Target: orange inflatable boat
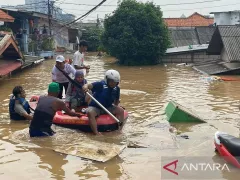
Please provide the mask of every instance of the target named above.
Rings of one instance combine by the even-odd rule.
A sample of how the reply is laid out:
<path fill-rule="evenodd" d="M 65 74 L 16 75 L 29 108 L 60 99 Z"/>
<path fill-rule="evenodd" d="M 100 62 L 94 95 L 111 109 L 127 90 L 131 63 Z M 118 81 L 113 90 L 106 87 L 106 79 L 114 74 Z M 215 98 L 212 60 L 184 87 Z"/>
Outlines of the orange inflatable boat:
<path fill-rule="evenodd" d="M 91 129 L 89 125 L 89 121 L 87 116 L 86 114 L 78 113 L 82 115 L 81 117 L 75 117 L 64 114 L 62 111 L 58 111 L 55 115 L 53 121 L 54 124 L 65 127 L 69 128 L 78 129 L 82 131 L 89 132 L 91 131 Z M 100 115 L 100 116 L 96 118 L 98 127 L 98 131 L 103 132 L 109 131 L 113 131 L 118 129 L 118 124 L 110 115 L 106 114 L 102 115 Z M 32 96 L 30 100 L 29 101 L 30 106 L 34 109 L 35 109 L 39 98 L 39 96 Z M 127 119 L 128 117 L 128 112 L 126 111 L 124 111 L 124 118 Z"/>

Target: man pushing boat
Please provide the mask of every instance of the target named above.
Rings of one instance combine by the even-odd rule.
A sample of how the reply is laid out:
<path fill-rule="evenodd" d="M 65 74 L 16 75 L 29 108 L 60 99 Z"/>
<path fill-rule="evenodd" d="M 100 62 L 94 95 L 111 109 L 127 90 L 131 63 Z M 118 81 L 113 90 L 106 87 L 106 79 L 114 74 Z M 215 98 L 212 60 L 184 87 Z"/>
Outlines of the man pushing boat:
<path fill-rule="evenodd" d="M 53 83 L 49 84 L 48 91 L 48 95 L 46 96 L 40 96 L 33 118 L 30 124 L 29 131 L 30 137 L 51 136 L 55 133 L 51 128 L 52 123 L 56 112 L 64 110 L 66 114 L 72 116 L 76 116 L 80 117 L 80 115 L 71 110 L 67 107 L 63 101 L 57 98 L 59 94 L 60 90 L 59 85 L 58 83 L 52 82 Z"/>

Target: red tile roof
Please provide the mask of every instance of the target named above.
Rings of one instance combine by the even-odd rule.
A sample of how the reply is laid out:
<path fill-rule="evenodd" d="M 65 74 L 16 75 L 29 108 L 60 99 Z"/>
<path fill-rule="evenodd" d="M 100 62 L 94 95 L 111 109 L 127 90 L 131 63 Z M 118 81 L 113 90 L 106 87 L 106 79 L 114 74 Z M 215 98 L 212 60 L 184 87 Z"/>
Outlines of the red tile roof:
<path fill-rule="evenodd" d="M 14 22 L 15 19 L 0 9 L 0 21 L 9 22 Z"/>
<path fill-rule="evenodd" d="M 204 26 L 208 26 L 214 23 L 214 19 L 212 18 L 206 17 L 196 12 L 195 13 L 186 18 L 164 18 L 164 20 L 167 26 L 170 27 L 191 27 Z"/>

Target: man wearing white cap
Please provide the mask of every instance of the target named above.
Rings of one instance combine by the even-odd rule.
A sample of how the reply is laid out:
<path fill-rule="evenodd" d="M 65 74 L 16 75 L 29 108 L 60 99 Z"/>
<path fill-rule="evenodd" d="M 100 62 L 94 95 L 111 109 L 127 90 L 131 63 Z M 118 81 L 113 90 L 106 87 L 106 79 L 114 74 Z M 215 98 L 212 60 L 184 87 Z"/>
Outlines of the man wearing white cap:
<path fill-rule="evenodd" d="M 58 55 L 56 58 L 56 65 L 53 67 L 52 72 L 52 81 L 55 82 L 59 83 L 60 91 L 58 97 L 58 98 L 62 99 L 63 88 L 64 86 L 65 91 L 65 95 L 68 87 L 69 81 L 59 69 L 65 71 L 69 76 L 70 74 L 75 75 L 76 70 L 69 64 L 65 63 L 65 59 L 62 55 Z"/>

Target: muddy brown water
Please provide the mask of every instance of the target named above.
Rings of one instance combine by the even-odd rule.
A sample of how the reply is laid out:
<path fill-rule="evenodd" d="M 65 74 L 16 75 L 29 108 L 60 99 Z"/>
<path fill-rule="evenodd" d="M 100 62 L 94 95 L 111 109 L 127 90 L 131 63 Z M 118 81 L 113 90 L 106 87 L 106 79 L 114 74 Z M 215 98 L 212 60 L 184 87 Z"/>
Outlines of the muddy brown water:
<path fill-rule="evenodd" d="M 112 63 L 113 58 L 107 57 L 100 59 L 93 55 L 89 55 L 86 59 L 86 64 L 91 65 L 91 70 L 87 78 L 89 82 L 91 82 L 102 79 L 105 71 L 110 68 L 117 69 L 121 74 L 121 103 L 129 112 L 130 116 L 122 134 L 112 133 L 105 133 L 103 138 L 96 137 L 91 135 L 72 130 L 61 128 L 54 125 L 54 129 L 59 133 L 53 138 L 45 138 L 32 141 L 28 136 L 27 131 L 21 135 L 12 137 L 14 133 L 19 132 L 29 126 L 28 122 L 14 122 L 9 120 L 8 109 L 9 98 L 12 90 L 15 85 L 22 85 L 26 90 L 28 99 L 32 95 L 45 94 L 49 83 L 51 82 L 51 70 L 54 64 L 54 60 L 48 60 L 37 66 L 17 74 L 8 79 L 0 81 L 0 179 L 56 179 L 60 180 L 65 179 L 73 180 L 78 179 L 161 179 L 161 157 L 170 156 L 206 156 L 214 162 L 224 163 L 225 162 L 214 153 L 213 136 L 215 131 L 220 130 L 239 136 L 239 117 L 240 113 L 238 108 L 240 96 L 239 90 L 240 86 L 240 82 L 209 82 L 201 78 L 201 74 L 195 71 L 190 67 L 181 67 L 174 65 L 163 66 L 123 67 Z M 127 148 L 120 155 L 105 163 L 100 163 L 73 156 L 61 154 L 53 151 L 52 148 L 60 144 L 71 145 L 78 142 L 85 143 L 92 141 L 100 142 L 105 141 L 116 143 L 120 143 L 124 139 L 138 148 Z M 164 113 L 165 106 L 172 100 L 178 102 L 184 106 L 193 110 L 209 123 L 196 125 L 188 124 L 173 124 L 180 135 L 188 135 L 190 139 L 185 139 L 180 137 L 174 133 L 169 132 L 169 124 Z M 233 172 L 217 171 L 218 179 L 239 179 L 239 171 Z"/>

